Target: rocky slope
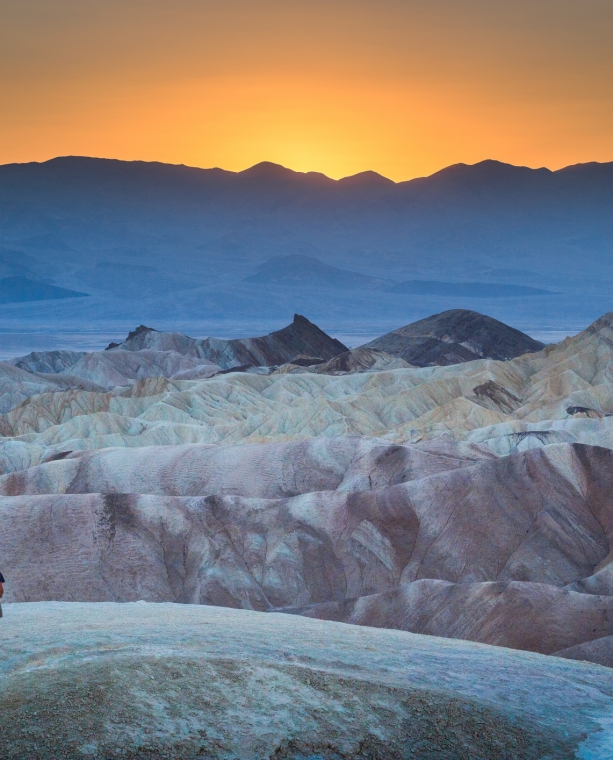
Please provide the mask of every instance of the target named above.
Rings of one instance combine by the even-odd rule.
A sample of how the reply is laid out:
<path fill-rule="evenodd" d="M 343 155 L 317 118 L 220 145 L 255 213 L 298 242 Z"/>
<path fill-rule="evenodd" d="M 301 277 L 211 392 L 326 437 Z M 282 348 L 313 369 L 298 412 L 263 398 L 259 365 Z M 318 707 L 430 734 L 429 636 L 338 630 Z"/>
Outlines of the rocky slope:
<path fill-rule="evenodd" d="M 35 395 L 58 392 L 71 389 L 77 389 L 85 391 L 103 391 L 104 389 L 89 379 L 74 377 L 68 373 L 54 374 L 31 372 L 9 363 L 0 363 L 0 413 L 7 412 L 19 406 L 22 402 Z"/>
<path fill-rule="evenodd" d="M 371 341 L 364 347 L 378 349 L 403 359 L 409 363 L 418 366 L 449 365 L 481 358 L 507 360 L 529 352 L 541 351 L 544 345 L 521 332 L 487 316 L 469 310 L 455 309 L 438 314 L 408 325 Z"/>
<path fill-rule="evenodd" d="M 223 370 L 257 368 L 261 366 L 285 364 L 301 354 L 308 354 L 321 363 L 347 351 L 346 347 L 300 315 L 295 315 L 293 323 L 281 330 L 259 338 L 229 340 L 211 339 L 197 340 L 180 333 L 163 333 L 141 325 L 122 344 L 112 344 L 103 352 L 46 351 L 36 352 L 0 364 L 0 413 L 9 411 L 31 396 L 58 390 L 73 389 L 107 391 L 130 386 L 144 379 L 196 380 L 209 378 Z"/>
<path fill-rule="evenodd" d="M 613 677 L 609 669 L 498 648 L 291 617 L 206 607 L 159 604 L 46 604 L 6 605 L 0 640 L 3 656 L 0 662 L 0 754 L 7 760 L 97 757 L 169 758 L 276 758 L 289 760 L 355 758 L 439 760 L 609 759 L 612 743 Z"/>
<path fill-rule="evenodd" d="M 207 360 L 225 369 L 247 366 L 268 366 L 284 364 L 300 354 L 316 357 L 328 360 L 347 350 L 346 346 L 329 336 L 303 316 L 296 314 L 292 323 L 283 329 L 262 337 L 254 338 L 227 340 L 213 338 L 201 339 L 194 339 L 179 333 L 163 333 L 142 325 L 129 335 L 127 340 L 119 345 L 111 344 L 110 350 L 117 348 L 122 350 L 137 351 L 144 349 L 153 349 L 159 351 L 173 351 L 186 355 Z"/>
<path fill-rule="evenodd" d="M 23 461 L 35 462 L 43 450 L 51 453 L 72 449 L 188 443 L 237 443 L 285 440 L 295 437 L 331 436 L 351 434 L 377 436 L 401 443 L 435 438 L 444 434 L 485 444 L 499 455 L 547 443 L 582 442 L 612 447 L 613 441 L 613 387 L 610 368 L 613 364 L 613 314 L 609 314 L 581 334 L 535 354 L 527 354 L 507 362 L 482 360 L 444 367 L 349 373 L 341 377 L 319 374 L 314 371 L 267 376 L 232 373 L 205 380 L 171 380 L 151 378 L 107 391 L 58 390 L 55 376 L 33 376 L 10 366 L 11 380 L 6 383 L 5 407 L 15 406 L 0 417 L 0 457 L 6 472 Z M 130 362 L 148 349 L 128 353 L 118 349 L 101 355 L 127 356 Z M 65 386 L 71 387 L 70 377 L 60 375 Z M 86 380 L 74 380 L 72 387 L 80 387 Z"/>
<path fill-rule="evenodd" d="M 196 446 L 117 449 L 68 456 L 0 479 L 2 531 L 0 553 L 12 573 L 8 600 L 174 601 L 271 611 L 278 610 L 343 621 L 474 640 L 550 654 L 613 635 L 613 451 L 592 446 L 559 444 L 500 458 L 480 449 L 430 445 L 424 448 L 392 445 L 356 437 L 237 447 Z"/>
<path fill-rule="evenodd" d="M 73 366 L 82 358 L 86 356 L 86 352 L 81 351 L 59 350 L 54 351 L 49 351 L 33 352 L 25 356 L 19 357 L 6 363 L 13 365 L 29 372 L 47 374 L 57 374 L 62 373 L 68 370 Z"/>
<path fill-rule="evenodd" d="M 404 360 L 377 349 L 360 347 L 343 352 L 334 358 L 324 362 L 320 360 L 314 361 L 314 357 L 296 357 L 289 363 L 283 365 L 276 370 L 275 374 L 298 374 L 307 372 L 318 374 L 338 375 L 357 372 L 391 370 L 411 367 Z"/>
<path fill-rule="evenodd" d="M 355 372 L 346 354 L 331 360 L 342 375 L 316 374 L 325 362 L 274 375 L 232 373 L 191 380 L 149 377 L 118 387 L 61 390 L 54 383 L 64 374 L 34 374 L 7 364 L 16 377 L 31 376 L 50 385 L 0 416 L 1 518 L 0 550 L 9 601 L 60 600 L 176 601 L 242 607 L 460 638 L 613 664 L 612 476 L 613 424 L 613 315 L 606 315 L 582 333 L 555 346 L 507 361 L 481 360 L 450 366 Z M 180 362 L 194 360 L 188 351 L 162 351 L 141 346 L 151 331 L 139 332 L 131 351 L 119 348 L 102 353 L 103 360 L 137 362 L 150 354 L 167 355 L 168 366 L 182 372 Z M 62 358 L 67 371 L 100 380 L 88 355 Z M 378 352 L 362 348 L 352 353 L 366 364 Z"/>

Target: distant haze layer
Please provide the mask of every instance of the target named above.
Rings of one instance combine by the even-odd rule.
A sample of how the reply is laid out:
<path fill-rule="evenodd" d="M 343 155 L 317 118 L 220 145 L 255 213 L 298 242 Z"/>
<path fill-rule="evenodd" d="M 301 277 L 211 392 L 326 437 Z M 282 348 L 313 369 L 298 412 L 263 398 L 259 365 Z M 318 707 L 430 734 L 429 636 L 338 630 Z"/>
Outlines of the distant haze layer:
<path fill-rule="evenodd" d="M 200 337 L 247 337 L 280 329 L 298 312 L 353 347 L 409 323 L 449 309 L 473 309 L 537 337 L 556 332 L 551 341 L 578 331 L 613 307 L 613 164 L 582 164 L 557 171 L 535 170 L 494 161 L 451 166 L 427 178 L 395 183 L 372 171 L 337 181 L 319 173 L 298 173 L 266 161 L 239 173 L 160 164 L 73 157 L 37 163 L 0 166 L 0 278 L 20 303 L 0 303 L 1 331 L 20 332 L 105 333 L 103 342 L 45 343 L 45 348 L 100 348 L 141 324 Z M 14 355 L 26 353 L 40 344 L 31 342 L 16 348 Z"/>

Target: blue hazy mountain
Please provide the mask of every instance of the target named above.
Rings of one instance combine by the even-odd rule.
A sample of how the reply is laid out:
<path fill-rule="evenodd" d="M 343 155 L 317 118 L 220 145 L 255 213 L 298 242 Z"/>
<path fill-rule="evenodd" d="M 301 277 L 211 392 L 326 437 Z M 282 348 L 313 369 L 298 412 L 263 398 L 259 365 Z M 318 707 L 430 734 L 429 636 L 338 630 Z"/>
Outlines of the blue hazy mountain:
<path fill-rule="evenodd" d="M 24 277 L 16 276 L 0 279 L 0 304 L 20 303 L 24 302 L 43 301 L 72 298 L 77 298 L 87 296 L 88 294 L 54 286 L 54 285 L 38 281 L 34 281 Z"/>
<path fill-rule="evenodd" d="M 337 264 L 339 259 L 367 260 L 371 268 L 385 268 L 391 259 L 399 268 L 428 253 L 435 255 L 437 262 L 462 256 L 509 266 L 509 260 L 501 257 L 503 251 L 524 264 L 534 258 L 552 265 L 554 258 L 569 259 L 581 251 L 593 255 L 608 251 L 613 238 L 613 164 L 585 164 L 553 172 L 543 168 L 536 170 L 487 161 L 472 166 L 456 165 L 423 179 L 394 183 L 370 171 L 338 182 L 316 173 L 298 173 L 266 162 L 239 173 L 151 163 L 68 157 L 39 163 L 0 166 L 0 236 L 24 249 L 70 257 L 72 251 L 113 247 L 194 249 L 197 245 L 202 253 L 223 260 L 224 254 L 261 263 L 277 255 L 318 253 L 325 263 Z M 376 253 L 384 254 L 387 260 L 377 262 Z"/>
<path fill-rule="evenodd" d="M 579 329 L 613 307 L 613 164 L 584 164 L 556 171 L 512 166 L 494 161 L 451 166 L 429 177 L 395 183 L 371 171 L 337 181 L 318 173 L 299 173 L 265 162 L 242 172 L 67 156 L 46 162 L 0 166 L 0 247 L 16 253 L 2 260 L 3 274 L 53 281 L 55 286 L 91 294 L 87 300 L 65 299 L 0 308 L 5 324 L 52 324 L 153 323 L 165 328 L 212 330 L 229 322 L 243 332 L 279 328 L 296 310 L 330 329 L 371 329 L 373 335 L 450 308 L 474 308 L 522 329 Z M 387 292 L 378 285 L 417 281 L 440 285 L 411 285 L 408 292 Z"/>
<path fill-rule="evenodd" d="M 328 265 L 313 257 L 296 254 L 269 259 L 259 266 L 254 274 L 244 278 L 243 282 L 287 287 L 332 288 L 359 290 L 378 290 L 389 289 L 391 281 Z"/>

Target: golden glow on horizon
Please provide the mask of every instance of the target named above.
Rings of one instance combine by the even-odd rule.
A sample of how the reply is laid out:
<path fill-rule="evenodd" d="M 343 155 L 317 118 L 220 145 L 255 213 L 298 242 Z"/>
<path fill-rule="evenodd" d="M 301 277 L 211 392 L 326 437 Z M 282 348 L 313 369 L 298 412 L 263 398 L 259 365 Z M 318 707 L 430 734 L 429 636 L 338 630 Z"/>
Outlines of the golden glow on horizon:
<path fill-rule="evenodd" d="M 613 161 L 613 52 L 613 3 L 608 0 L 437 0 L 257 0 L 53 0 L 4 0 L 0 13 L 0 163 L 33 161 L 69 154 L 159 161 L 240 170 L 266 159 L 300 171 L 321 171 L 335 178 L 370 169 L 396 180 L 429 174 L 449 164 L 494 158 L 511 163 L 554 168 L 589 160 Z"/>

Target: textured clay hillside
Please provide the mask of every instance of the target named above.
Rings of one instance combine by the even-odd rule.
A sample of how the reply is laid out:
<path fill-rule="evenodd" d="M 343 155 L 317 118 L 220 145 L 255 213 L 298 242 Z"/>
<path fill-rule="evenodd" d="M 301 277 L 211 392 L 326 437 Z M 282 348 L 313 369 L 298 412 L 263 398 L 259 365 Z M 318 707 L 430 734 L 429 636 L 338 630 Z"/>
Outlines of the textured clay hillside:
<path fill-rule="evenodd" d="M 191 446 L 109 450 L 73 455 L 4 477 L 0 482 L 3 531 L 0 540 L 0 554 L 12 572 L 8 600 L 172 601 L 272 611 L 281 610 L 323 618 L 474 640 L 550 654 L 613 635 L 613 568 L 609 555 L 613 537 L 613 451 L 579 444 L 559 444 L 499 458 L 488 452 L 444 446 L 408 447 L 352 437 L 241 447 Z M 613 665 L 613 647 L 605 660 Z"/>
<path fill-rule="evenodd" d="M 176 601 L 285 613 L 464 639 L 613 665 L 613 382 L 613 315 L 607 315 L 573 339 L 508 361 L 481 360 L 449 366 L 385 370 L 368 365 L 370 350 L 361 353 L 367 372 L 339 357 L 338 377 L 293 365 L 301 374 L 223 374 L 191 380 L 148 377 L 112 388 L 80 387 L 88 373 L 87 355 L 61 358 L 76 385 L 66 391 L 56 383 L 63 374 L 37 374 L 11 366 L 20 383 L 27 376 L 48 384 L 1 416 L 0 547 L 9 601 Z M 190 359 L 190 353 L 135 346 L 133 352 L 118 348 L 103 354 L 138 360 L 147 353 L 169 362 Z"/>
<path fill-rule="evenodd" d="M 64 451 L 117 446 L 127 447 L 189 443 L 246 443 L 353 434 L 379 437 L 399 443 L 412 443 L 446 434 L 458 439 L 484 443 L 499 455 L 549 443 L 576 442 L 613 446 L 613 384 L 613 314 L 605 316 L 586 331 L 553 347 L 506 362 L 481 360 L 445 367 L 350 373 L 339 377 L 319 374 L 301 366 L 301 374 L 262 375 L 231 373 L 204 380 L 147 378 L 103 391 L 91 382 L 87 391 L 79 390 L 87 380 L 62 376 L 34 375 L 3 364 L 8 375 L 2 400 L 10 410 L 0 416 L 0 465 L 5 472 L 41 462 L 44 458 Z M 126 352 L 118 350 L 101 354 L 128 356 L 130 362 L 139 360 L 144 351 Z"/>

